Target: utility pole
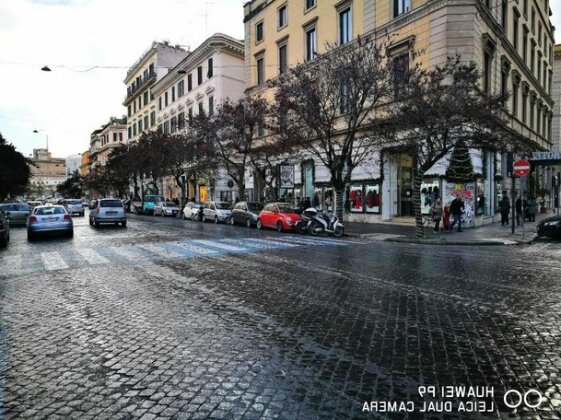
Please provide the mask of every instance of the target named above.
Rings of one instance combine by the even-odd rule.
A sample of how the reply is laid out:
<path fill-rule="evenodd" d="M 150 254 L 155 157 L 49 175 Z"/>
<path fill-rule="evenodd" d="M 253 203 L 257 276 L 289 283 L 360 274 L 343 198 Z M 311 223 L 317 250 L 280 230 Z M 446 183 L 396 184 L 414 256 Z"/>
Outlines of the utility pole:
<path fill-rule="evenodd" d="M 511 179 L 511 195 L 512 205 L 511 230 L 511 234 L 513 234 L 514 236 L 515 230 L 515 217 L 516 213 L 515 202 L 515 182 L 516 178 L 514 174 L 514 172 L 512 172 Z"/>

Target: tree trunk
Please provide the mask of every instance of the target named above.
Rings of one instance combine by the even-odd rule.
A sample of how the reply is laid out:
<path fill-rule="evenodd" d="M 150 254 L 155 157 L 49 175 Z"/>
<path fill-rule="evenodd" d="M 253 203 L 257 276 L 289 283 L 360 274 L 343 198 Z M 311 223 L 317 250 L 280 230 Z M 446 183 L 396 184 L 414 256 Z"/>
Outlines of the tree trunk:
<path fill-rule="evenodd" d="M 413 203 L 415 216 L 416 228 L 416 239 L 424 239 L 424 230 L 423 219 L 421 211 L 421 186 L 423 179 L 424 171 L 419 169 L 416 173 L 414 180 L 413 193 Z"/>
<path fill-rule="evenodd" d="M 240 183 L 238 186 L 238 193 L 239 201 L 244 201 L 245 199 L 245 183 Z"/>
<path fill-rule="evenodd" d="M 337 185 L 339 186 L 334 186 L 335 192 L 335 207 L 336 215 L 341 223 L 343 222 L 343 217 L 344 195 L 345 189 L 344 185 Z"/>

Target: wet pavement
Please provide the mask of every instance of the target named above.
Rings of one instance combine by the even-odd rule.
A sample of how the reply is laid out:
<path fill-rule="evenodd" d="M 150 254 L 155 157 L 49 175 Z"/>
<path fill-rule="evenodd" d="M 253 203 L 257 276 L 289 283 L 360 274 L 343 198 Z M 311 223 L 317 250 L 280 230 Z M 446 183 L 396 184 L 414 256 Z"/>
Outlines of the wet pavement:
<path fill-rule="evenodd" d="M 49 239 L 27 243 L 24 229 L 13 229 L 10 247 L 0 252 L 0 418 L 284 418 L 561 418 L 561 244 L 549 241 L 512 247 L 442 247 L 346 238 L 313 237 L 147 216 L 131 216 L 127 228 L 113 227 L 91 228 L 86 219 L 76 218 L 74 239 Z M 510 409 L 504 402 L 517 406 L 515 390 L 526 396 L 529 404 Z M 461 392 L 482 389 L 482 395 L 459 396 Z"/>

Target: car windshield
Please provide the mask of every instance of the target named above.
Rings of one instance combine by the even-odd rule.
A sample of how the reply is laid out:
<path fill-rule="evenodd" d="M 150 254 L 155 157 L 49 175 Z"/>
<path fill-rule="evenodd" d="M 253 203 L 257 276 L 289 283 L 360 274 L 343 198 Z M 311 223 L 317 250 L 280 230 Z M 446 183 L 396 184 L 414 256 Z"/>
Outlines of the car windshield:
<path fill-rule="evenodd" d="M 83 203 L 79 200 L 66 200 L 66 203 L 70 205 L 80 205 Z"/>
<path fill-rule="evenodd" d="M 155 196 L 146 196 L 144 201 L 147 202 L 158 203 L 156 202 L 164 201 L 163 197 Z"/>
<path fill-rule="evenodd" d="M 289 205 L 291 204 L 278 204 L 278 207 L 281 213 L 293 213 L 296 211 Z"/>
<path fill-rule="evenodd" d="M 16 211 L 28 211 L 30 210 L 28 206 L 23 204 L 15 204 L 17 205 L 13 205 L 13 210 Z"/>
<path fill-rule="evenodd" d="M 65 210 L 61 207 L 39 207 L 41 208 L 36 208 L 34 214 L 37 215 L 43 216 L 44 215 L 51 215 L 66 214 Z"/>
<path fill-rule="evenodd" d="M 263 208 L 263 204 L 257 203 L 247 203 L 247 208 L 248 206 L 249 211 L 261 211 Z"/>
<path fill-rule="evenodd" d="M 174 207 L 177 205 L 173 202 L 165 202 L 165 206 L 168 207 Z"/>
<path fill-rule="evenodd" d="M 119 200 L 104 200 L 100 202 L 99 207 L 106 208 L 110 208 L 123 207 L 123 205 L 121 201 Z"/>
<path fill-rule="evenodd" d="M 223 202 L 217 202 L 215 203 L 216 209 L 222 209 L 226 210 L 230 208 L 230 207 L 229 203 Z"/>

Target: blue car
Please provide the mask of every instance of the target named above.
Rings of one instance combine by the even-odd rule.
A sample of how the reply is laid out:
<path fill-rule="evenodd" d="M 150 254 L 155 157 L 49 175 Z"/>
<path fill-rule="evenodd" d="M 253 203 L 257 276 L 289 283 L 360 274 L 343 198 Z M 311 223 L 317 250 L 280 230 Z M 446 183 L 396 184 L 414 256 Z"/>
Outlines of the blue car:
<path fill-rule="evenodd" d="M 62 205 L 46 205 L 34 208 L 32 214 L 28 217 L 27 224 L 27 235 L 29 241 L 33 240 L 38 234 L 49 233 L 59 233 L 71 238 L 73 235 L 73 221 L 71 216 Z"/>

